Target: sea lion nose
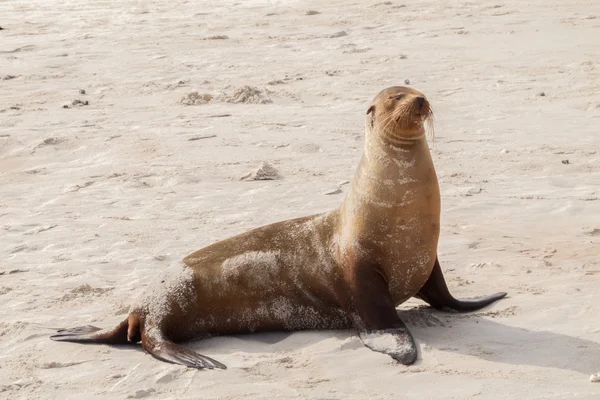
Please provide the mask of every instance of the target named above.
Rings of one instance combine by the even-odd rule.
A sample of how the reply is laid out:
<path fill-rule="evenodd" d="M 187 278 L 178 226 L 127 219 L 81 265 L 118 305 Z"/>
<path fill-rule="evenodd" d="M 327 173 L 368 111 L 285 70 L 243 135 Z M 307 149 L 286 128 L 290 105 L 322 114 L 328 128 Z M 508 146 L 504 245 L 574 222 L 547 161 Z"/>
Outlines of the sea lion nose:
<path fill-rule="evenodd" d="M 417 96 L 415 100 L 419 106 L 422 107 L 425 101 L 425 98 L 420 96 L 418 98 Z"/>

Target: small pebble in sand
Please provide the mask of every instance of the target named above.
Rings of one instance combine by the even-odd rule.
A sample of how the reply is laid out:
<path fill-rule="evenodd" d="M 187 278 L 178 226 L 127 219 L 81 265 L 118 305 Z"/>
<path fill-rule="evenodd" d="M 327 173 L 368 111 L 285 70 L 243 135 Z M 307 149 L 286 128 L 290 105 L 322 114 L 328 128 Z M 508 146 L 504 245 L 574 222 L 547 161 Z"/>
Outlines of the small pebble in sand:
<path fill-rule="evenodd" d="M 410 84 L 410 80 L 409 79 L 405 79 L 404 82 L 405 84 L 409 85 Z"/>
<path fill-rule="evenodd" d="M 202 39 L 203 40 L 224 40 L 229 39 L 229 37 L 225 35 L 212 35 L 214 36 L 209 36 Z"/>
<path fill-rule="evenodd" d="M 476 187 L 468 189 L 466 193 L 465 192 L 465 196 L 472 196 L 478 194 L 482 192 L 482 188 Z"/>
<path fill-rule="evenodd" d="M 65 138 L 51 137 L 43 140 L 38 146 L 38 147 L 42 146 L 51 145 L 56 145 L 61 143 L 65 141 Z"/>
<path fill-rule="evenodd" d="M 597 373 L 590 376 L 590 382 L 594 382 L 595 383 L 600 382 L 600 372 Z"/>
<path fill-rule="evenodd" d="M 339 187 L 338 188 L 332 189 L 324 192 L 323 194 L 326 195 L 332 195 L 342 193 L 342 189 Z"/>
<path fill-rule="evenodd" d="M 545 92 L 540 92 L 536 95 L 542 97 L 546 96 Z"/>
<path fill-rule="evenodd" d="M 86 93 L 85 89 L 79 89 L 79 93 L 83 95 L 87 94 Z"/>
<path fill-rule="evenodd" d="M 85 100 L 84 101 L 76 99 L 77 100 L 74 100 L 70 103 L 65 104 L 61 107 L 65 108 L 80 107 L 89 105 L 89 101 Z"/>
<path fill-rule="evenodd" d="M 562 163 L 563 164 L 568 165 L 566 164 L 570 164 L 569 160 L 567 159 L 561 161 Z"/>
<path fill-rule="evenodd" d="M 240 180 L 252 181 L 259 180 L 275 180 L 280 178 L 277 170 L 273 166 L 268 163 L 263 161 L 260 165 L 256 170 L 245 175 Z"/>
<path fill-rule="evenodd" d="M 317 15 L 321 13 L 319 12 L 314 10 L 310 10 L 306 12 L 307 17 L 308 16 L 313 15 Z"/>
<path fill-rule="evenodd" d="M 195 141 L 204 139 L 213 138 L 217 136 L 216 134 L 206 134 L 208 135 L 204 135 L 194 136 L 189 138 L 188 141 Z"/>
<path fill-rule="evenodd" d="M 509 150 L 505 149 L 502 149 L 500 152 L 503 154 L 509 153 Z"/>
<path fill-rule="evenodd" d="M 132 395 L 128 395 L 127 398 L 131 398 L 135 399 L 144 398 L 149 396 L 156 392 L 156 390 L 152 388 L 148 388 L 150 389 L 142 390 L 138 390 Z"/>
<path fill-rule="evenodd" d="M 347 36 L 347 33 L 344 31 L 339 31 L 341 32 L 337 32 L 328 36 L 330 38 L 337 38 Z"/>

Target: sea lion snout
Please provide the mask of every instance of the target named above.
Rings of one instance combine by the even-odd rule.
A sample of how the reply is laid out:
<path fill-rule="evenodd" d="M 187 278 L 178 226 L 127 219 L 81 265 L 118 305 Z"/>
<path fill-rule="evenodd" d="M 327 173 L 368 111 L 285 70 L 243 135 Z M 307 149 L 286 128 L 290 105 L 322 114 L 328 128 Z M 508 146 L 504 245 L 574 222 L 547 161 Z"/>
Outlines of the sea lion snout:
<path fill-rule="evenodd" d="M 418 106 L 422 108 L 425 103 L 425 98 L 421 96 L 419 96 L 415 98 L 415 102 L 416 102 Z"/>

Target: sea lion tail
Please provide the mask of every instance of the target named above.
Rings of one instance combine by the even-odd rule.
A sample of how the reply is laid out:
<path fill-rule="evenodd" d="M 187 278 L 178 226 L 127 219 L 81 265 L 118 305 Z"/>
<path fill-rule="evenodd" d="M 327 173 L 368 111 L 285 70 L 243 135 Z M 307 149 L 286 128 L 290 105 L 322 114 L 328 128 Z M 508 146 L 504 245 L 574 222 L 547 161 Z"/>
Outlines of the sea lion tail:
<path fill-rule="evenodd" d="M 55 341 L 61 341 L 83 343 L 112 344 L 135 344 L 141 340 L 140 329 L 140 321 L 138 317 L 134 315 L 131 315 L 112 330 L 103 329 L 89 325 L 66 329 L 58 330 L 56 334 L 49 337 Z"/>
<path fill-rule="evenodd" d="M 160 360 L 193 368 L 202 369 L 211 369 L 215 368 L 224 369 L 228 369 L 225 365 L 209 357 L 197 353 L 192 350 L 174 343 L 165 338 L 162 332 L 157 328 L 149 328 L 142 331 L 142 345 L 144 349 L 154 357 Z"/>

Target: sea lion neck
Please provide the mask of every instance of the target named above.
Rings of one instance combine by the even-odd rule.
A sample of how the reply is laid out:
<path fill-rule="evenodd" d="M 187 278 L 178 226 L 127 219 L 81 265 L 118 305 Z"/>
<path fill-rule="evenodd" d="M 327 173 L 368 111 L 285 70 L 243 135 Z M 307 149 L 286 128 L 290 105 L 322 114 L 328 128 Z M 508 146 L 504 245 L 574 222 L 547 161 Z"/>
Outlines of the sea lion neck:
<path fill-rule="evenodd" d="M 364 148 L 365 154 L 383 154 L 392 159 L 405 157 L 408 152 L 418 152 L 423 150 L 423 146 L 427 148 L 426 132 L 423 126 L 409 132 L 402 132 L 402 134 L 392 134 L 387 132 L 383 133 L 367 129 L 365 136 L 365 141 Z"/>
<path fill-rule="evenodd" d="M 357 169 L 348 193 L 340 209 L 343 218 L 348 220 L 363 217 L 359 215 L 361 211 L 373 207 L 390 210 L 401 207 L 410 200 L 407 195 L 411 193 L 413 186 L 425 183 L 433 183 L 438 184 L 427 142 L 424 136 L 405 144 L 393 145 L 379 139 L 374 132 L 368 132 L 365 139 L 364 152 Z"/>

